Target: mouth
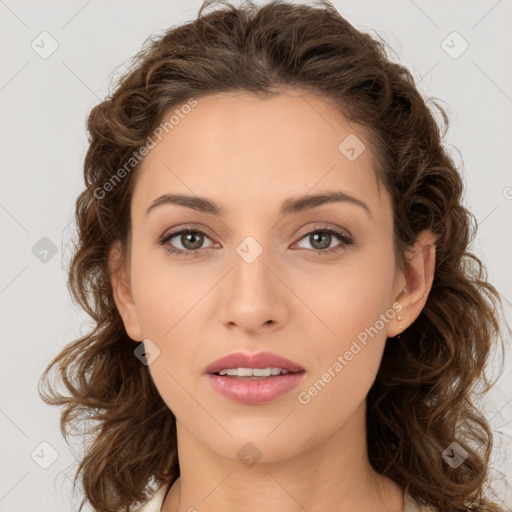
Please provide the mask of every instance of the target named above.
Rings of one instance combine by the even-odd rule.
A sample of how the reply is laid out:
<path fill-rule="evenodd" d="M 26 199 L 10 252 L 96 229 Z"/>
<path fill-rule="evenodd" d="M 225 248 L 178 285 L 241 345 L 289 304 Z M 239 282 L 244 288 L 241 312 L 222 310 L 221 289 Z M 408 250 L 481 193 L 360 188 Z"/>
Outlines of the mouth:
<path fill-rule="evenodd" d="M 262 405 L 273 401 L 288 394 L 303 381 L 305 375 L 305 371 L 289 372 L 284 374 L 265 376 L 254 376 L 222 375 L 215 373 L 207 375 L 209 381 L 213 389 L 225 398 L 233 402 L 249 405 Z"/>
<path fill-rule="evenodd" d="M 282 356 L 268 352 L 262 352 L 251 354 L 240 352 L 235 352 L 221 358 L 210 364 L 204 371 L 204 373 L 211 374 L 217 374 L 226 376 L 253 377 L 262 377 L 266 378 L 283 374 L 302 372 L 306 369 L 294 362 Z"/>
<path fill-rule="evenodd" d="M 223 369 L 217 372 L 211 374 L 235 380 L 267 380 L 281 377 L 281 376 L 293 374 L 304 373 L 304 370 L 296 371 L 289 371 L 285 369 L 269 367 L 264 369 L 254 368 L 240 368 L 235 368 Z"/>
<path fill-rule="evenodd" d="M 206 368 L 205 372 L 213 389 L 225 398 L 237 403 L 251 405 L 261 405 L 272 401 L 287 394 L 294 388 L 300 384 L 305 377 L 306 371 L 303 367 L 281 356 L 267 352 L 258 353 L 252 355 L 239 352 L 228 355 L 216 361 Z"/>

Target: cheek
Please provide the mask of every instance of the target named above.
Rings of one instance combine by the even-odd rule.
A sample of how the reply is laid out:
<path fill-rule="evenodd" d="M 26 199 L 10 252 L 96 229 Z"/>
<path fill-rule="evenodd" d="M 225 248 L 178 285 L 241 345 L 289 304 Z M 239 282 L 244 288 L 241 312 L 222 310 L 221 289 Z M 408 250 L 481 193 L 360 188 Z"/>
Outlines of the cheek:
<path fill-rule="evenodd" d="M 359 294 L 348 300 L 346 296 L 337 301 L 338 306 L 343 305 L 343 309 L 335 308 L 324 317 L 336 335 L 329 334 L 322 336 L 314 350 L 315 365 L 297 394 L 298 412 L 302 418 L 301 423 L 304 429 L 314 429 L 319 439 L 329 436 L 348 422 L 355 412 L 364 406 L 365 399 L 377 375 L 386 341 L 386 332 L 385 325 L 379 318 L 382 302 L 376 295 L 362 290 Z M 318 417 L 323 418 L 318 427 Z"/>
<path fill-rule="evenodd" d="M 392 245 L 386 240 L 382 240 L 380 245 L 348 253 L 341 262 L 326 269 L 316 264 L 302 269 L 301 278 L 293 282 L 290 278 L 294 291 L 308 307 L 299 304 L 304 313 L 311 321 L 309 328 L 317 332 L 317 337 L 325 342 L 316 344 L 318 350 L 332 354 L 333 350 L 347 350 L 352 340 L 358 338 L 364 340 L 366 332 L 369 339 L 378 339 L 385 342 L 386 334 L 386 324 L 379 319 L 390 309 L 388 315 L 392 318 L 394 312 L 391 307 L 390 300 L 394 282 L 394 261 Z"/>
<path fill-rule="evenodd" d="M 163 247 L 146 253 L 133 253 L 132 268 L 132 288 L 138 316 L 145 337 L 163 340 L 173 336 L 175 331 L 184 329 L 183 325 L 189 321 L 189 317 L 198 315 L 197 311 L 201 309 L 201 302 L 220 277 L 205 266 L 172 263 L 171 256 L 167 256 Z M 193 331 L 193 323 L 187 326 Z"/>
<path fill-rule="evenodd" d="M 162 398 L 171 410 L 177 415 L 183 411 L 188 415 L 194 410 L 194 402 L 186 390 L 198 398 L 198 390 L 194 388 L 196 384 L 193 380 L 202 369 L 198 367 L 197 359 L 201 349 L 201 341 L 206 338 L 201 326 L 201 319 L 207 318 L 205 307 L 208 302 L 208 293 L 219 278 L 211 274 L 203 276 L 197 266 L 186 266 L 172 265 L 164 257 L 133 253 L 131 280 L 138 317 L 144 336 L 157 346 L 159 353 L 149 367 L 149 371 Z M 198 414 L 200 409 L 193 413 Z"/>
<path fill-rule="evenodd" d="M 315 283 L 314 290 L 307 295 L 308 303 L 322 321 L 314 320 L 315 327 L 309 326 L 309 338 L 314 339 L 313 331 L 320 333 L 314 346 L 315 362 L 313 371 L 302 388 L 303 394 L 298 401 L 311 411 L 329 410 L 333 412 L 333 422 L 340 422 L 347 413 L 351 413 L 365 398 L 377 374 L 387 337 L 386 328 L 396 314 L 389 304 L 394 278 L 394 263 L 392 245 L 383 240 L 382 246 L 372 251 L 361 251 L 352 259 L 333 269 L 327 278 L 318 275 L 316 280 L 306 280 Z"/>

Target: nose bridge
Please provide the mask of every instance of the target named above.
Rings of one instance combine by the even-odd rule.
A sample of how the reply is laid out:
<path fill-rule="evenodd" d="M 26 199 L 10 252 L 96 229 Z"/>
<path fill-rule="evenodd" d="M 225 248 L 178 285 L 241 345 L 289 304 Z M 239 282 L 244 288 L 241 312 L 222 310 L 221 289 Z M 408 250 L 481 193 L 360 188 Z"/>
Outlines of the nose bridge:
<path fill-rule="evenodd" d="M 235 249 L 235 254 L 233 258 L 233 273 L 230 284 L 231 290 L 230 296 L 239 300 L 246 301 L 248 307 L 252 302 L 252 308 L 257 307 L 261 300 L 267 303 L 273 293 L 271 289 L 276 283 L 269 279 L 270 270 L 267 268 L 271 265 L 272 257 L 268 242 L 265 246 L 252 236 L 247 236 Z"/>
<path fill-rule="evenodd" d="M 234 263 L 233 284 L 238 292 L 239 289 L 245 293 L 264 294 L 269 293 L 268 266 L 271 266 L 272 255 L 267 243 L 264 248 L 254 237 L 249 236 L 240 243 L 235 250 L 236 254 L 233 259 Z"/>
<path fill-rule="evenodd" d="M 226 324 L 236 324 L 240 327 L 247 330 L 255 330 L 268 323 L 281 323 L 284 319 L 287 310 L 282 283 L 276 277 L 271 269 L 275 266 L 270 241 L 264 245 L 253 236 L 246 236 L 236 247 L 231 261 L 232 271 L 225 283 L 223 293 L 223 301 L 220 309 L 221 321 Z"/>

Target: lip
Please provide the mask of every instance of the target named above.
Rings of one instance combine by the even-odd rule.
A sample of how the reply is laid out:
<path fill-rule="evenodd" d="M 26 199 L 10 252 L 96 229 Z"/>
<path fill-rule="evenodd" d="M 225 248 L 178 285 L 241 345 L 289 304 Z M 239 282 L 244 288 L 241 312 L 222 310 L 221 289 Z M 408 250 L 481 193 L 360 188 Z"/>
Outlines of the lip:
<path fill-rule="evenodd" d="M 292 373 L 276 376 L 272 376 L 257 380 L 249 380 L 241 378 L 222 376 L 215 374 L 208 374 L 207 376 L 212 387 L 219 393 L 230 400 L 243 404 L 255 405 L 267 403 L 280 397 L 291 391 L 294 388 L 302 381 L 305 375 L 305 371 L 296 373 Z"/>
<path fill-rule="evenodd" d="M 230 400 L 240 403 L 254 405 L 267 403 L 284 395 L 290 391 L 302 381 L 305 375 L 305 369 L 296 363 L 276 354 L 269 352 L 261 352 L 253 354 L 249 354 L 242 352 L 235 352 L 213 362 L 205 369 L 209 382 L 216 391 Z M 244 368 L 264 369 L 269 367 L 284 369 L 291 373 L 252 380 L 253 379 L 217 375 L 216 372 L 222 369 L 239 367 Z"/>
<path fill-rule="evenodd" d="M 242 352 L 234 352 L 211 363 L 205 370 L 205 374 L 213 374 L 222 369 L 231 368 L 247 368 L 264 369 L 269 367 L 285 369 L 290 372 L 303 372 L 304 368 L 290 360 L 276 354 L 269 352 L 261 352 L 253 354 L 249 354 Z"/>

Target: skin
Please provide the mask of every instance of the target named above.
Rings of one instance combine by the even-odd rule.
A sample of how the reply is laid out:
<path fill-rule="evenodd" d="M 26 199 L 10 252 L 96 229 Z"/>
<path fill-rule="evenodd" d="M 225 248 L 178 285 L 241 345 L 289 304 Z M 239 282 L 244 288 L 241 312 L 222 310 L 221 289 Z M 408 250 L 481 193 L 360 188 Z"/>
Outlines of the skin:
<path fill-rule="evenodd" d="M 397 268 L 393 250 L 393 222 L 391 201 L 372 168 L 369 145 L 357 159 L 351 162 L 337 147 L 351 133 L 366 142 L 364 130 L 335 112 L 321 96 L 284 89 L 272 99 L 260 99 L 245 93 L 224 93 L 198 98 L 198 104 L 153 148 L 143 162 L 131 202 L 132 239 L 128 258 L 123 260 L 118 245 L 110 252 L 115 300 L 129 336 L 134 340 L 150 339 L 161 352 L 148 368 L 163 399 L 176 416 L 181 475 L 165 498 L 163 512 L 205 511 L 214 512 L 251 511 L 283 512 L 333 510 L 402 512 L 403 492 L 398 485 L 374 471 L 368 461 L 365 431 L 365 398 L 375 378 L 387 340 L 408 327 L 420 314 L 432 285 L 435 260 L 434 236 L 429 230 L 420 234 L 404 273 Z M 249 352 L 270 351 L 291 359 L 307 370 L 301 384 L 286 395 L 264 405 L 237 404 L 215 392 L 203 372 L 208 363 L 237 350 Z M 298 402 L 298 393 L 308 390 L 366 328 L 371 326 L 398 301 L 402 306 L 400 321 L 393 317 L 345 367 L 307 405 Z M 370 211 L 349 202 L 334 202 L 279 218 L 278 210 L 285 199 L 339 189 L 365 202 Z M 161 236 L 186 226 L 207 232 L 194 259 L 171 254 L 156 242 Z M 222 217 L 173 204 L 164 204 L 145 212 L 155 199 L 168 192 L 204 196 L 220 204 L 225 211 Z M 309 235 L 326 226 L 351 233 L 355 243 L 345 246 L 334 234 L 324 247 L 342 246 L 341 252 L 321 256 L 312 251 L 323 246 Z M 246 236 L 252 236 L 264 250 L 250 265 L 235 250 Z M 248 468 L 236 454 L 249 441 L 262 453 L 258 463 Z M 178 235 L 166 244 L 181 249 L 195 246 Z"/>

